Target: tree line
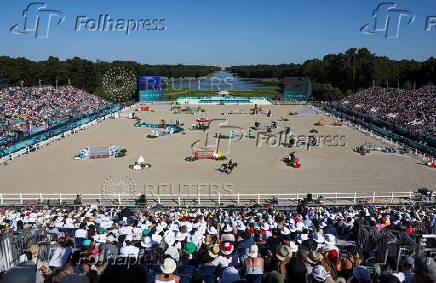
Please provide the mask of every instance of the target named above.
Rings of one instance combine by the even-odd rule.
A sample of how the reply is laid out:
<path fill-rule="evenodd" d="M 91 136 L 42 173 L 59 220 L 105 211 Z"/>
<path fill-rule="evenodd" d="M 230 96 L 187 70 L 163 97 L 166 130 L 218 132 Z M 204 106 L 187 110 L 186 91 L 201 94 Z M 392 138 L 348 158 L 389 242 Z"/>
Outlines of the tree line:
<path fill-rule="evenodd" d="M 234 66 L 228 69 L 229 72 L 235 73 L 244 78 L 277 78 L 281 79 L 287 76 L 297 76 L 308 77 L 313 81 L 312 92 L 312 98 L 315 100 L 337 100 L 363 89 L 371 87 L 374 85 L 380 87 L 398 87 L 406 89 L 418 88 L 424 85 L 432 84 L 436 84 L 436 59 L 432 57 L 425 61 L 421 62 L 413 60 L 392 60 L 384 56 L 377 56 L 365 48 L 358 49 L 352 48 L 343 53 L 325 55 L 322 60 L 318 59 L 307 60 L 302 64 L 260 65 L 240 66 Z M 279 82 L 279 87 L 283 88 L 283 84 Z"/>
<path fill-rule="evenodd" d="M 66 85 L 70 82 L 74 86 L 92 93 L 96 90 L 100 89 L 104 74 L 112 68 L 117 67 L 123 67 L 133 72 L 137 76 L 158 76 L 179 78 L 180 77 L 204 77 L 219 69 L 211 66 L 187 65 L 153 65 L 143 64 L 133 61 L 115 61 L 111 62 L 99 61 L 95 62 L 77 57 L 63 61 L 59 60 L 59 58 L 50 56 L 46 61 L 34 61 L 23 58 L 11 58 L 7 56 L 0 56 L 0 78 L 6 78 L 8 86 L 37 86 L 41 83 L 43 85 L 55 85 L 57 80 L 58 85 Z"/>

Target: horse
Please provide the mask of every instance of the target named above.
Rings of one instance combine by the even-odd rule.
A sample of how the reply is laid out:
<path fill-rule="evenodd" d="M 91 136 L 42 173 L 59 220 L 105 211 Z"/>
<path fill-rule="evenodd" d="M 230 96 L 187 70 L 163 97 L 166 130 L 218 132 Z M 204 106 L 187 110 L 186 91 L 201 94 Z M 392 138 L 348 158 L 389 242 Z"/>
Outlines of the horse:
<path fill-rule="evenodd" d="M 228 173 L 226 174 L 231 174 L 232 170 L 237 167 L 237 163 L 232 163 L 232 165 L 228 166 L 228 164 L 226 163 L 223 164 L 219 167 L 222 168 L 222 171 Z"/>

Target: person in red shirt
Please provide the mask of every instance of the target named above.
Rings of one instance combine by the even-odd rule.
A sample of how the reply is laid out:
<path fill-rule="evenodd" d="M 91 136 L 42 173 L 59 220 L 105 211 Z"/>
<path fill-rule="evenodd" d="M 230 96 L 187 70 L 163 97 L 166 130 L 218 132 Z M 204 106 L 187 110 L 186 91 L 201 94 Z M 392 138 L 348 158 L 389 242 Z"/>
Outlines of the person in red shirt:
<path fill-rule="evenodd" d="M 407 229 L 406 227 L 405 232 L 413 234 L 414 232 L 414 231 L 410 222 L 407 224 Z"/>

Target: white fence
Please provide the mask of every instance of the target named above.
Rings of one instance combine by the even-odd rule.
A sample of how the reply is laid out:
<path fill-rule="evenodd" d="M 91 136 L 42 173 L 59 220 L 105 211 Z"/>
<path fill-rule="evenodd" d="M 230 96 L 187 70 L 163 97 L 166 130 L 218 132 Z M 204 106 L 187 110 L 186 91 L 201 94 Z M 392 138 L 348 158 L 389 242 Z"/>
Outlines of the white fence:
<path fill-rule="evenodd" d="M 279 205 L 292 205 L 307 197 L 307 193 L 268 194 L 262 193 L 252 193 L 248 194 L 240 193 L 232 194 L 210 193 L 196 194 L 149 194 L 145 196 L 148 204 L 152 203 L 171 206 L 204 205 L 222 206 L 229 205 L 242 205 L 269 204 L 274 196 L 279 201 Z M 364 192 L 342 193 L 312 193 L 312 198 L 317 201 L 321 195 L 325 205 L 341 204 L 346 205 L 362 203 L 407 203 L 419 199 L 422 195 L 411 191 L 405 192 Z M 0 193 L 0 205 L 22 205 L 45 204 L 58 204 L 62 203 L 73 204 L 77 197 L 77 193 Z M 81 200 L 83 204 L 105 204 L 128 205 L 135 204 L 141 195 L 140 193 L 128 194 L 108 194 L 98 193 L 96 194 L 81 194 Z"/>

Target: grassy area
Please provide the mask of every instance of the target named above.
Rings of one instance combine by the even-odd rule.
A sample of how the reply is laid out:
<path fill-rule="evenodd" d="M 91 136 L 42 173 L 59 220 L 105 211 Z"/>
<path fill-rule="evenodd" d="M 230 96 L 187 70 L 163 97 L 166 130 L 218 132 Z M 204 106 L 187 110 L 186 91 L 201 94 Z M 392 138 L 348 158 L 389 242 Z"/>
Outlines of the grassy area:
<path fill-rule="evenodd" d="M 169 89 L 164 91 L 165 100 L 174 100 L 182 96 L 213 96 L 218 95 L 218 91 L 209 91 L 203 90 L 187 89 L 177 90 Z M 235 90 L 233 91 L 229 91 L 231 95 L 236 97 L 241 96 L 256 96 L 269 97 L 273 98 L 276 97 L 280 97 L 283 95 L 279 91 L 279 89 L 275 87 L 265 88 L 249 90 L 243 90 L 239 91 Z"/>

